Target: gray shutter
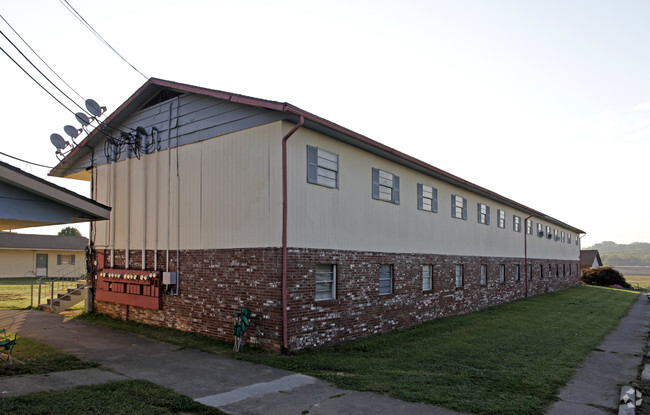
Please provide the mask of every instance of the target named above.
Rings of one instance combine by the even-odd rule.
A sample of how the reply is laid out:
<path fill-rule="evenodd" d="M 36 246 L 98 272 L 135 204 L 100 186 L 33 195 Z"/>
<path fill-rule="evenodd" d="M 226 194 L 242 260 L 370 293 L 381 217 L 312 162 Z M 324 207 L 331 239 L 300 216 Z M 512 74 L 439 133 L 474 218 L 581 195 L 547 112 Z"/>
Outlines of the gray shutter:
<path fill-rule="evenodd" d="M 379 170 L 375 168 L 372 168 L 372 198 L 375 199 L 379 199 Z"/>
<path fill-rule="evenodd" d="M 463 211 L 462 218 L 463 220 L 467 220 L 467 199 L 463 198 Z"/>
<path fill-rule="evenodd" d="M 63 255 L 59 254 L 57 256 L 57 265 L 61 265 L 62 263 L 62 256 Z"/>
<path fill-rule="evenodd" d="M 456 216 L 455 201 L 456 195 L 452 194 L 451 197 L 451 215 L 454 219 Z"/>
<path fill-rule="evenodd" d="M 418 210 L 423 210 L 423 195 L 422 197 L 423 191 L 423 185 L 420 183 L 418 183 L 417 186 L 417 202 Z"/>
<path fill-rule="evenodd" d="M 490 207 L 488 206 L 486 206 L 486 225 L 490 225 Z"/>
<path fill-rule="evenodd" d="M 433 202 L 432 200 L 433 208 L 433 212 L 437 213 L 438 211 L 438 196 L 437 189 L 435 188 L 433 188 Z"/>
<path fill-rule="evenodd" d="M 481 223 L 481 204 L 479 203 L 477 203 L 477 222 L 480 223 Z"/>
<path fill-rule="evenodd" d="M 393 202 L 398 205 L 400 204 L 400 185 L 399 176 L 393 175 Z"/>
<path fill-rule="evenodd" d="M 308 183 L 312 183 L 317 184 L 317 178 L 318 164 L 317 166 L 318 161 L 317 148 L 309 145 L 307 145 L 307 179 Z"/>
<path fill-rule="evenodd" d="M 516 226 L 516 217 L 517 216 L 513 215 L 513 231 L 517 231 Z"/>

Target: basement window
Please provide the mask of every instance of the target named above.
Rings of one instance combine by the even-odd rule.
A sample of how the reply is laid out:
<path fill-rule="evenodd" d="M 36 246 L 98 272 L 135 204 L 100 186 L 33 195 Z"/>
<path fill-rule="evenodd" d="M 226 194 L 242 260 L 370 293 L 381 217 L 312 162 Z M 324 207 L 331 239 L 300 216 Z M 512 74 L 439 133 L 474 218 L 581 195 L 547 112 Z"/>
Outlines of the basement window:
<path fill-rule="evenodd" d="M 422 290 L 425 291 L 429 291 L 433 289 L 432 272 L 432 265 L 422 265 Z"/>
<path fill-rule="evenodd" d="M 499 282 L 501 283 L 505 283 L 505 272 L 506 272 L 504 264 L 500 264 L 499 267 Z"/>
<path fill-rule="evenodd" d="M 483 264 L 482 264 L 480 268 L 480 284 L 482 285 L 486 285 L 487 283 L 487 265 Z"/>
<path fill-rule="evenodd" d="M 379 294 L 392 294 L 393 276 L 393 269 L 392 265 L 387 265 L 383 264 L 385 265 L 380 265 L 379 276 Z"/>
<path fill-rule="evenodd" d="M 464 284 L 464 272 L 463 265 L 461 264 L 456 264 L 455 267 L 455 287 L 458 288 L 462 288 Z"/>
<path fill-rule="evenodd" d="M 332 264 L 318 264 L 316 267 L 316 287 L 315 300 L 327 300 L 336 298 L 336 265 Z"/>

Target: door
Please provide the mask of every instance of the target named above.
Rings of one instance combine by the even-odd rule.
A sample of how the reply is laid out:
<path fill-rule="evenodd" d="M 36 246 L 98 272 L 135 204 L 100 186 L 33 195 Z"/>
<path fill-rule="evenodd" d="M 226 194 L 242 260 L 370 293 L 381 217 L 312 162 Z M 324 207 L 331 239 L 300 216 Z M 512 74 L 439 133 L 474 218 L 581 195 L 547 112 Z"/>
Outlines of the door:
<path fill-rule="evenodd" d="M 36 276 L 39 277 L 43 277 L 48 275 L 48 254 L 36 254 Z"/>

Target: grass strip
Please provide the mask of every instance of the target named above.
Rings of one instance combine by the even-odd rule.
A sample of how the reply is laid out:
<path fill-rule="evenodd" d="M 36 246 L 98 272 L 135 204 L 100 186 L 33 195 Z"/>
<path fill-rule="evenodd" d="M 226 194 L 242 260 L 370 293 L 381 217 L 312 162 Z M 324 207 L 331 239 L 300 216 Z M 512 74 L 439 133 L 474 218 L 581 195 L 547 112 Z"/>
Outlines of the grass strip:
<path fill-rule="evenodd" d="M 38 279 L 36 278 L 0 278 L 0 309 L 22 309 L 30 307 L 32 284 L 36 283 Z M 36 301 L 38 287 L 37 284 L 34 288 L 34 301 Z"/>
<path fill-rule="evenodd" d="M 133 415 L 164 415 L 168 414 L 199 415 L 218 415 L 224 413 L 217 409 L 203 405 L 184 395 L 180 395 L 172 390 L 147 381 L 139 380 L 128 380 L 111 382 L 100 385 L 89 385 L 57 391 L 40 392 L 21 396 L 0 399 L 0 413 L 7 414 L 36 415 L 46 414 L 51 415 L 85 415 L 92 414 Z"/>
<path fill-rule="evenodd" d="M 232 344 L 176 330 L 115 320 L 99 315 L 86 315 L 83 319 L 174 344 L 316 376 L 346 389 L 378 392 L 400 399 L 442 406 L 459 411 L 480 414 L 543 414 L 548 405 L 554 401 L 560 388 L 566 384 L 579 364 L 615 327 L 639 296 L 636 292 L 595 287 L 580 286 L 563 291 L 506 304 L 471 314 L 438 319 L 409 329 L 333 346 L 283 356 L 249 348 L 237 354 L 232 352 Z"/>
<path fill-rule="evenodd" d="M 28 374 L 38 374 L 95 367 L 100 366 L 96 363 L 83 361 L 72 355 L 55 348 L 34 340 L 19 335 L 12 354 L 17 361 L 10 365 L 4 362 L 0 361 L 0 377 L 14 376 Z M 14 335 L 10 333 L 9 337 L 13 339 Z"/>

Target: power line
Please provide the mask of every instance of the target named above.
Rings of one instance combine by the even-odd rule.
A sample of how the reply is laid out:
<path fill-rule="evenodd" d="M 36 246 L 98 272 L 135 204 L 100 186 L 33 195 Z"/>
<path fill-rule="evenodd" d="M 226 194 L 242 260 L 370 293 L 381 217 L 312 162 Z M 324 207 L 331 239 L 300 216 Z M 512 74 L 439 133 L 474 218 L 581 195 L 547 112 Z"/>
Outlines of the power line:
<path fill-rule="evenodd" d="M 0 30 L 0 34 L 14 47 L 33 68 L 37 70 L 39 74 L 44 77 L 47 81 L 76 106 L 83 111 L 88 112 L 83 108 L 71 98 L 55 84 L 37 67 L 33 64 L 29 58 L 27 58 L 23 52 Z"/>
<path fill-rule="evenodd" d="M 118 52 L 91 26 L 67 0 L 59 0 L 62 5 L 69 11 L 94 35 L 103 43 L 108 47 L 118 56 L 126 63 L 130 66 L 143 77 L 148 80 L 148 78 L 132 64 L 128 61 Z"/>
<path fill-rule="evenodd" d="M 30 46 L 5 18 L 0 14 L 0 17 L 18 37 L 30 50 L 34 55 L 38 57 L 41 62 L 60 80 L 71 90 L 81 99 L 85 101 L 85 98 L 80 94 L 71 86 L 60 76 L 59 76 L 57 72 L 52 69 L 36 51 Z"/>
<path fill-rule="evenodd" d="M 47 166 L 41 164 L 30 162 L 26 160 L 18 158 L 19 157 L 12 156 L 3 152 L 0 152 L 0 154 L 13 159 L 26 163 L 33 165 L 50 169 L 52 169 L 55 167 Z"/>

